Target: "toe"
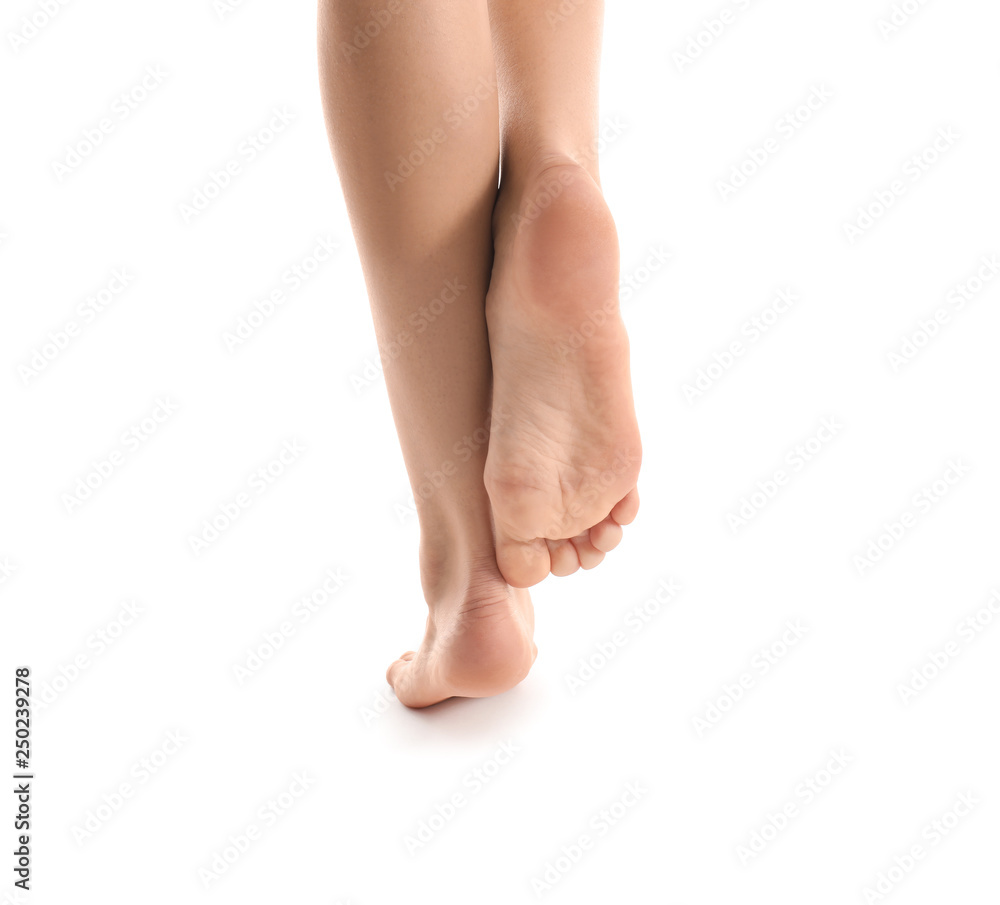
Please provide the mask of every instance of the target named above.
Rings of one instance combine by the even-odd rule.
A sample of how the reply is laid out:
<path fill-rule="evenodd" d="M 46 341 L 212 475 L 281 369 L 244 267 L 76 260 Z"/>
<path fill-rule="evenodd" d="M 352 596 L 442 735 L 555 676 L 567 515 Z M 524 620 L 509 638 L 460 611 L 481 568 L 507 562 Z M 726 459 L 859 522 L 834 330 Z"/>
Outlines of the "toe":
<path fill-rule="evenodd" d="M 622 541 L 623 531 L 620 525 L 610 516 L 591 528 L 589 532 L 590 543 L 598 550 L 603 553 L 607 553 L 614 549 Z"/>
<path fill-rule="evenodd" d="M 594 546 L 591 542 L 589 537 L 589 533 L 584 533 L 572 539 L 571 543 L 575 550 L 581 566 L 585 571 L 594 568 L 603 561 L 605 554 Z"/>
<path fill-rule="evenodd" d="M 525 588 L 533 586 L 544 579 L 549 574 L 550 568 L 549 552 L 544 539 L 538 538 L 529 542 L 520 541 L 505 534 L 498 529 L 496 539 L 496 561 L 503 578 L 514 588 Z"/>
<path fill-rule="evenodd" d="M 546 540 L 550 557 L 550 570 L 553 575 L 564 577 L 574 573 L 579 569 L 581 564 L 574 546 L 569 540 Z"/>
<path fill-rule="evenodd" d="M 386 675 L 386 679 L 389 685 L 396 689 L 401 674 L 406 668 L 407 663 L 415 657 L 416 652 L 412 651 L 407 651 L 398 659 L 389 665 Z"/>
<path fill-rule="evenodd" d="M 611 517 L 620 525 L 626 525 L 631 523 L 635 518 L 637 514 L 639 506 L 639 498 L 637 488 L 633 488 L 625 497 L 620 500 L 612 510 Z"/>

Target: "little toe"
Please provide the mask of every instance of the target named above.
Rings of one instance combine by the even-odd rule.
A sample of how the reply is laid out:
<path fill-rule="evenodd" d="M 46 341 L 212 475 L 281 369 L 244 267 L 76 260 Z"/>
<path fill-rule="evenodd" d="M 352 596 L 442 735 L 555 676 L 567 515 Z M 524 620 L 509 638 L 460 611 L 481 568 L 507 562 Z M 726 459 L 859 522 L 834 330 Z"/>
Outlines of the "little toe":
<path fill-rule="evenodd" d="M 629 493 L 618 502 L 612 510 L 611 517 L 620 525 L 626 525 L 631 523 L 635 518 L 637 514 L 639 506 L 639 498 L 637 488 L 633 488 Z"/>
<path fill-rule="evenodd" d="M 621 525 L 610 516 L 591 528 L 589 532 L 589 538 L 591 543 L 595 548 L 603 553 L 607 553 L 616 548 L 623 538 L 623 531 Z"/>

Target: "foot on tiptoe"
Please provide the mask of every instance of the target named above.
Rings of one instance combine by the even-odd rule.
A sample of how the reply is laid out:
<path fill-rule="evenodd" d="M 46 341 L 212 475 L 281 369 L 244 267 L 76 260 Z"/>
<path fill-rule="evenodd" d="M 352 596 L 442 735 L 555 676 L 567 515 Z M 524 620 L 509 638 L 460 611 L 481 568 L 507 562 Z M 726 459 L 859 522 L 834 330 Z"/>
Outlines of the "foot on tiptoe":
<path fill-rule="evenodd" d="M 499 694 L 518 684 L 527 674 L 538 652 L 533 640 L 534 620 L 531 601 L 527 591 L 510 587 L 503 578 L 490 551 L 477 559 L 458 558 L 443 552 L 440 556 L 422 554 L 422 578 L 430 609 L 424 638 L 418 650 L 406 652 L 389 666 L 386 678 L 403 705 L 415 708 L 425 707 L 451 697 L 484 697 Z"/>

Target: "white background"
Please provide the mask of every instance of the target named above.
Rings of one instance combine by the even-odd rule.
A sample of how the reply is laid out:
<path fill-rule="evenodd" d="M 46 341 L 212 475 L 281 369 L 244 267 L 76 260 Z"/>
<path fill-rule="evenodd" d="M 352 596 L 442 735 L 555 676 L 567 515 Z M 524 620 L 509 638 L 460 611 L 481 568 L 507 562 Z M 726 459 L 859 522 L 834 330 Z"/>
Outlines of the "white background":
<path fill-rule="evenodd" d="M 11 0 L 2 9 L 0 231 L 3 482 L 0 535 L 3 676 L 30 664 L 34 694 L 33 902 L 393 903 L 409 897 L 436 902 L 840 903 L 878 901 L 876 883 L 893 903 L 996 902 L 1000 791 L 996 721 L 1000 607 L 998 549 L 997 278 L 957 309 L 958 291 L 999 248 L 998 7 L 987 0 L 928 0 L 893 34 L 879 32 L 891 0 L 612 3 L 607 16 L 601 115 L 620 132 L 602 150 L 603 183 L 620 229 L 623 271 L 642 286 L 624 302 L 645 451 L 641 515 L 600 569 L 536 587 L 539 657 L 530 678 L 501 698 L 406 711 L 383 683 L 387 663 L 420 640 L 425 612 L 416 569 L 417 529 L 377 360 L 362 279 L 324 132 L 316 75 L 314 5 L 247 0 L 222 16 L 209 0 L 153 5 L 101 0 L 66 5 L 16 52 L 11 41 L 39 5 Z M 328 236 L 340 249 L 234 352 L 222 338 Z M 242 490 L 253 503 L 198 556 L 189 538 Z M 233 157 L 243 169 L 203 213 L 185 220 L 181 209 Z M 718 184 L 770 137 L 778 152 L 724 201 Z M 906 191 L 852 243 L 844 227 L 897 179 Z M 253 162 L 238 156 L 240 144 L 267 124 L 277 107 L 295 118 Z M 77 309 L 123 267 L 133 278 L 100 316 L 85 324 Z M 950 318 L 905 366 L 888 359 L 940 307 Z M 200 873 L 252 824 L 260 837 L 207 888 Z M 306 622 L 291 614 L 330 569 L 349 578 Z M 682 391 L 735 340 L 744 350 L 695 402 Z M 64 496 L 117 449 L 120 463 L 86 501 L 68 511 Z M 105 116 L 114 128 L 80 165 L 60 175 L 55 166 Z M 798 300 L 754 343 L 743 330 L 784 288 Z M 294 631 L 244 682 L 234 671 L 286 619 Z M 123 120 L 112 106 L 156 65 L 167 77 Z M 248 481 L 288 442 L 303 450 L 261 494 Z M 13 797 L 3 799 L 3 902 L 12 901 Z M 841 425 L 801 469 L 785 458 L 827 419 Z M 739 527 L 729 517 L 780 469 L 789 479 Z M 818 86 L 833 96 L 786 137 L 777 127 Z M 79 333 L 28 379 L 22 368 L 73 320 Z M 725 9 L 733 16 L 688 64 L 675 55 Z M 130 450 L 121 435 L 153 414 L 160 399 L 177 409 Z M 924 171 L 909 163 L 949 127 L 959 138 Z M 631 782 L 645 791 L 606 834 L 598 827 Z M 279 817 L 261 815 L 304 771 L 311 784 Z M 900 690 L 934 653 L 947 664 L 914 695 Z M 858 559 L 908 512 L 913 518 L 873 564 Z M 643 603 L 671 579 L 682 588 L 667 604 Z M 438 829 L 414 852 L 405 843 L 424 822 Z M 978 802 L 968 815 L 946 816 L 963 793 Z M 778 833 L 767 821 L 790 803 L 796 813 Z M 594 842 L 575 862 L 563 856 L 584 833 Z M 639 269 L 656 249 L 671 257 L 656 273 Z M 435 817 L 456 792 L 466 797 L 448 821 Z M 897 871 L 895 859 L 917 844 L 923 856 Z M 822 772 L 834 751 L 848 764 L 835 776 Z M 780 647 L 787 622 L 801 626 L 795 645 Z M 140 613 L 128 626 L 116 621 L 126 600 Z M 13 704 L 5 707 L 3 739 L 13 737 Z M 158 756 L 169 731 L 186 740 Z"/>

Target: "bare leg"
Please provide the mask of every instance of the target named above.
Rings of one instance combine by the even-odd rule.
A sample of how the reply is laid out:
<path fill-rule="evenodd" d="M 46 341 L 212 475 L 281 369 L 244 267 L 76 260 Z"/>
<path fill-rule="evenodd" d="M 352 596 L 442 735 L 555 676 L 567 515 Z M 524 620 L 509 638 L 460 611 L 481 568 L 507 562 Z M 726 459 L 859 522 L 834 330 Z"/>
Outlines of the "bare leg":
<path fill-rule="evenodd" d="M 390 665 L 387 676 L 402 703 L 420 708 L 451 696 L 486 696 L 510 688 L 525 676 L 535 656 L 531 603 L 525 591 L 511 589 L 499 573 L 495 558 L 489 504 L 483 481 L 486 452 L 485 431 L 490 425 L 490 359 L 483 305 L 492 261 L 491 213 L 496 199 L 499 146 L 495 75 L 485 0 L 393 0 L 366 36 L 363 29 L 377 11 L 367 0 L 319 0 L 319 42 L 321 81 L 329 134 L 363 266 L 397 430 L 418 509 L 421 532 L 421 576 L 429 613 L 423 644 Z"/>
<path fill-rule="evenodd" d="M 494 216 L 495 260 L 486 308 L 494 376 L 493 406 L 510 414 L 492 433 L 485 475 L 496 526 L 496 557 L 504 577 L 517 588 L 535 584 L 551 571 L 559 576 L 594 566 L 621 540 L 622 526 L 635 518 L 641 446 L 632 400 L 627 336 L 618 311 L 619 262 L 616 227 L 600 190 L 597 157 L 599 57 L 603 14 L 603 0 L 488 0 L 500 89 L 502 184 Z"/>

